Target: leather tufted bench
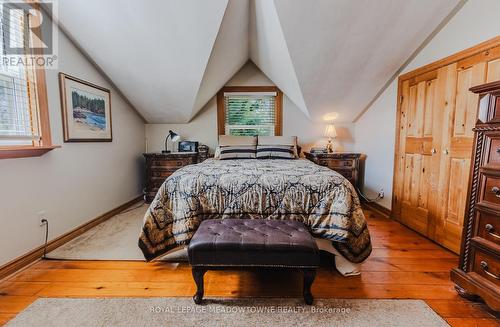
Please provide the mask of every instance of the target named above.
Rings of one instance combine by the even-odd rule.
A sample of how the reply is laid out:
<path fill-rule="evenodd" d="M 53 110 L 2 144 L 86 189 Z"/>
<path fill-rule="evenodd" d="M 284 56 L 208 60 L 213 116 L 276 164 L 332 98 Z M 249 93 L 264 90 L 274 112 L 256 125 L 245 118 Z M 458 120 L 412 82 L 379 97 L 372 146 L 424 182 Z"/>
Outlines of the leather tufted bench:
<path fill-rule="evenodd" d="M 319 264 L 319 250 L 314 240 L 304 225 L 298 221 L 278 220 L 234 219 L 203 220 L 190 242 L 188 249 L 189 262 L 192 266 L 193 277 L 197 286 L 197 291 L 193 298 L 196 304 L 200 304 L 203 297 L 203 276 L 207 270 L 228 267 L 268 267 L 301 269 L 304 276 L 304 286 L 303 291 L 304 299 L 307 304 L 312 304 L 313 298 L 310 289 L 316 275 L 316 268 Z"/>

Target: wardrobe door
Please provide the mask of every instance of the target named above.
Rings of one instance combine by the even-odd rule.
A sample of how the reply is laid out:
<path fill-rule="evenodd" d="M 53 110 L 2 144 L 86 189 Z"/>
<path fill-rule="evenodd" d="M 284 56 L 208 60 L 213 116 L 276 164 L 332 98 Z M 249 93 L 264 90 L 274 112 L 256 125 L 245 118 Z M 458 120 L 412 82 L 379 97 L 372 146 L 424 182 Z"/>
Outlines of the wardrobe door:
<path fill-rule="evenodd" d="M 477 117 L 477 111 L 478 95 L 469 91 L 470 87 L 484 83 L 486 63 L 482 62 L 464 69 L 457 69 L 455 64 L 449 66 L 448 85 L 445 95 L 445 101 L 443 113 L 442 142 L 440 157 L 440 168 L 441 176 L 438 187 L 439 197 L 438 210 L 435 221 L 435 232 L 428 235 L 444 246 L 455 252 L 459 252 L 466 202 L 471 160 L 471 150 L 473 146 L 473 130 Z"/>
<path fill-rule="evenodd" d="M 473 128 L 477 119 L 478 94 L 469 91 L 470 87 L 486 83 L 500 80 L 500 59 L 493 60 L 480 62 L 468 67 L 461 67 L 457 72 L 456 92 L 454 113 L 449 116 L 445 112 L 445 122 L 449 119 L 450 124 L 444 124 L 443 135 L 444 150 L 441 156 L 442 163 L 441 170 L 445 175 L 440 186 L 440 194 L 444 195 L 440 204 L 441 212 L 437 214 L 436 233 L 428 235 L 441 244 L 455 252 L 459 252 L 466 206 L 467 190 L 469 178 L 471 161 L 471 151 L 473 144 Z"/>
<path fill-rule="evenodd" d="M 427 234 L 430 213 L 429 202 L 432 192 L 432 176 L 437 174 L 436 168 L 433 164 L 433 149 L 437 130 L 434 121 L 434 101 L 436 86 L 436 79 L 431 77 L 431 79 L 417 80 L 405 85 L 403 97 L 405 112 L 405 119 L 401 123 L 404 137 L 400 139 L 401 150 L 400 169 L 402 187 L 399 191 L 401 195 L 399 219 L 405 224 L 423 234 Z"/>
<path fill-rule="evenodd" d="M 477 119 L 478 95 L 469 91 L 469 87 L 500 80 L 500 37 L 475 47 L 400 76 L 399 87 L 398 119 L 395 158 L 393 205 L 393 217 L 411 228 L 436 241 L 451 250 L 458 253 L 461 239 L 464 219 L 473 145 L 473 129 Z"/>

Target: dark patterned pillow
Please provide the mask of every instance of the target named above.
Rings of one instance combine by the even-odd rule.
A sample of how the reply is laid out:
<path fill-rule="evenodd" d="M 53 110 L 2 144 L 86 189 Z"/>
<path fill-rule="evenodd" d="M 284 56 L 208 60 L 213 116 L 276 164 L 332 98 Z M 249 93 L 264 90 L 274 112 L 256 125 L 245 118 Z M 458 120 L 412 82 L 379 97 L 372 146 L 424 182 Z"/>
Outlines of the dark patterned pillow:
<path fill-rule="evenodd" d="M 256 145 L 229 145 L 227 146 L 221 146 L 220 151 L 219 160 L 239 159 L 256 159 Z"/>
<path fill-rule="evenodd" d="M 295 146 L 291 145 L 257 145 L 257 159 L 295 159 Z"/>

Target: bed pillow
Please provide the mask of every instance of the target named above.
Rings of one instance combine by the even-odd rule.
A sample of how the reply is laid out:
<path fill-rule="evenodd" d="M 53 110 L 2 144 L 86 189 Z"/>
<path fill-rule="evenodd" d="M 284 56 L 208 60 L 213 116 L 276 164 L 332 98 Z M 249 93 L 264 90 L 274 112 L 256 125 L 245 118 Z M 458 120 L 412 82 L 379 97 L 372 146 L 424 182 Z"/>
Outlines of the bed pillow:
<path fill-rule="evenodd" d="M 219 135 L 219 153 L 217 159 L 223 160 L 236 159 L 256 159 L 256 147 L 257 141 L 256 137 L 252 136 L 241 136 Z"/>
<path fill-rule="evenodd" d="M 219 139 L 218 140 L 219 146 L 228 146 L 241 145 L 256 146 L 257 144 L 257 138 L 254 136 L 243 136 L 223 135 L 219 135 Z"/>
<path fill-rule="evenodd" d="M 258 138 L 257 153 L 257 159 L 294 159 L 298 157 L 297 148 L 297 137 L 295 136 L 290 137 L 282 136 L 261 136 Z"/>
<path fill-rule="evenodd" d="M 295 153 L 294 146 L 284 145 L 257 145 L 257 151 L 256 155 L 257 159 L 296 159 Z"/>

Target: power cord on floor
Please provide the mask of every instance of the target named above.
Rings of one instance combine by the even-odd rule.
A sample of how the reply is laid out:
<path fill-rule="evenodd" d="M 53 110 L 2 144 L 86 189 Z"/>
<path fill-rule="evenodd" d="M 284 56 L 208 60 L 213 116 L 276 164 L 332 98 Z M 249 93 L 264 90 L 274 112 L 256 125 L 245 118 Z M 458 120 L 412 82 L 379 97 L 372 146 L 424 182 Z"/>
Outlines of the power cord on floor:
<path fill-rule="evenodd" d="M 41 222 L 42 225 L 45 225 L 45 240 L 43 252 L 42 258 L 45 259 L 46 259 L 47 249 L 48 240 L 49 228 L 49 224 L 47 219 L 42 219 Z"/>
<path fill-rule="evenodd" d="M 51 259 L 46 257 L 47 253 L 48 240 L 49 230 L 49 224 L 47 219 L 42 219 L 41 222 L 42 227 L 44 224 L 45 228 L 45 241 L 43 251 L 42 259 L 49 260 L 53 260 Z M 141 201 L 139 204 L 126 210 L 119 213 L 120 214 L 126 213 L 139 208 L 143 206 L 144 204 L 145 203 Z"/>

